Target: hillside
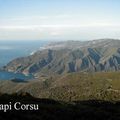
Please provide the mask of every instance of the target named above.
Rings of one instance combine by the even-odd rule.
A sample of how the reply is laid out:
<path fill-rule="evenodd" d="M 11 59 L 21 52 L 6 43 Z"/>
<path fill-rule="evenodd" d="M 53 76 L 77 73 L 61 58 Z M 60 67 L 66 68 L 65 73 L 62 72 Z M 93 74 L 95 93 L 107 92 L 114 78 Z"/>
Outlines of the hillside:
<path fill-rule="evenodd" d="M 39 106 L 39 110 L 35 111 L 30 110 L 26 111 L 21 111 L 23 110 L 17 111 L 14 109 L 11 110 L 13 111 L 8 111 L 5 113 L 2 111 L 0 111 L 0 119 L 3 120 L 11 120 L 9 119 L 15 120 L 19 120 L 23 119 L 28 120 L 65 120 L 65 119 L 72 120 L 81 120 L 79 119 L 86 120 L 119 120 L 120 118 L 120 103 L 118 102 L 110 102 L 97 100 L 79 101 L 70 102 L 66 103 L 67 102 L 56 101 L 49 99 L 38 99 L 31 96 L 27 93 L 24 93 L 20 94 L 11 94 L 13 95 L 4 94 L 0 95 L 0 98 L 1 104 L 4 103 L 9 103 L 9 101 L 11 101 L 13 105 L 16 101 L 18 101 L 25 104 L 38 104 Z"/>
<path fill-rule="evenodd" d="M 64 75 L 59 76 L 55 76 L 39 78 L 35 80 L 27 81 L 12 80 L 6 81 L 0 81 L 0 92 L 3 93 L 7 93 L 9 94 L 26 92 L 30 94 L 35 97 L 40 98 L 54 99 L 55 100 L 70 101 L 89 100 L 91 99 L 113 101 L 119 101 L 120 99 L 120 73 L 118 72 L 99 72 L 97 73 L 68 73 Z"/>
<path fill-rule="evenodd" d="M 87 71 L 91 72 L 108 71 L 119 71 L 120 69 L 120 42 L 119 40 L 107 39 L 99 39 L 101 40 L 85 41 L 74 41 L 58 42 L 52 43 L 46 46 L 45 47 L 45 48 L 27 57 L 18 58 L 12 61 L 5 66 L 4 65 L 3 70 L 15 72 L 21 72 L 25 74 L 29 74 L 30 73 L 36 75 L 37 77 L 42 74 L 48 75 L 51 74 L 62 74 L 74 72 L 80 72 Z"/>
<path fill-rule="evenodd" d="M 39 104 L 40 108 L 38 111 L 17 111 L 13 110 L 8 112 L 7 115 L 0 110 L 0 119 L 7 120 L 11 118 L 16 120 L 23 119 L 30 120 L 34 119 L 39 120 L 57 120 L 67 119 L 72 120 L 78 119 L 87 120 L 119 120 L 120 118 L 120 70 L 120 40 L 104 39 L 103 40 L 85 41 L 86 42 L 74 41 L 58 42 L 49 44 L 42 49 L 27 57 L 18 58 L 12 61 L 2 68 L 3 70 L 27 74 L 32 74 L 36 77 L 30 80 L 24 80 L 14 78 L 10 80 L 0 80 L 0 99 L 1 103 L 20 101 L 23 103 L 35 103 Z"/>

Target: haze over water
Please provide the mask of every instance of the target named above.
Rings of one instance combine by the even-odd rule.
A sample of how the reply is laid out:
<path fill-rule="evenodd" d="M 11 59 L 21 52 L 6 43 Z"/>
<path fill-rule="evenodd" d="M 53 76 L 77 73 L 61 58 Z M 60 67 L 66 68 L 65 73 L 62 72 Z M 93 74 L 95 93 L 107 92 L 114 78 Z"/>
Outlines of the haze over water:
<path fill-rule="evenodd" d="M 19 57 L 23 57 L 28 56 L 34 53 L 35 51 L 40 50 L 40 48 L 44 46 L 44 45 L 48 43 L 48 41 L 0 41 L 0 67 L 4 66 L 5 65 L 14 59 Z M 0 80 L 10 80 L 15 78 L 22 79 L 30 79 L 33 77 L 30 75 L 26 76 L 22 74 L 17 74 L 4 71 L 1 71 L 0 74 Z"/>
<path fill-rule="evenodd" d="M 19 57 L 23 57 L 27 56 L 40 49 L 40 47 L 43 47 L 46 43 L 47 45 L 48 41 L 0 41 L 0 67 L 5 65 L 12 60 Z"/>

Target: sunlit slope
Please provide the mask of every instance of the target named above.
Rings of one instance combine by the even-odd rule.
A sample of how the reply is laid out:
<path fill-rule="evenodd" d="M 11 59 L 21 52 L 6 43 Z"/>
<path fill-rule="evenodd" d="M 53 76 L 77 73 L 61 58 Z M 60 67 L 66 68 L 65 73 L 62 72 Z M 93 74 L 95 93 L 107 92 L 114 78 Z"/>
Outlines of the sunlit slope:
<path fill-rule="evenodd" d="M 120 40 L 104 39 L 101 40 L 85 41 L 84 42 L 76 41 L 61 42 L 53 43 L 45 47 L 45 49 L 38 51 L 34 54 L 30 56 L 21 58 L 18 58 L 12 61 L 5 66 L 4 66 L 3 70 L 11 71 L 16 72 L 21 72 L 25 74 L 29 74 L 30 73 L 38 76 L 41 74 L 51 75 L 52 74 L 61 74 L 75 72 L 84 72 L 82 71 L 91 72 L 111 71 L 119 71 L 120 69 Z"/>
<path fill-rule="evenodd" d="M 57 100 L 69 101 L 80 100 L 96 99 L 107 100 L 120 100 L 120 72 L 100 72 L 96 73 L 68 73 L 61 76 L 51 77 L 53 76 L 46 78 L 38 78 L 37 80 L 17 82 L 17 80 L 15 81 L 0 81 L 0 92 L 5 93 L 9 93 L 11 94 L 16 92 L 19 93 L 23 92 L 27 92 L 36 97 L 43 98 L 49 98 Z"/>

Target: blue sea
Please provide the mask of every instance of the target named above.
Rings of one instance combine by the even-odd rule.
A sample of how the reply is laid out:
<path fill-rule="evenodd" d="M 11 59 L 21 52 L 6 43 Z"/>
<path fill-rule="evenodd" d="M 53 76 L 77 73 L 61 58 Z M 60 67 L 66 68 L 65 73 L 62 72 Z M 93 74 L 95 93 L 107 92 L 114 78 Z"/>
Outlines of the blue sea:
<path fill-rule="evenodd" d="M 0 74 L 0 80 L 12 80 L 16 79 L 17 80 L 22 80 L 20 81 L 25 80 L 32 80 L 30 79 L 35 78 L 31 75 L 27 75 L 27 76 L 23 74 L 19 73 L 15 73 L 3 71 L 1 71 Z"/>
<path fill-rule="evenodd" d="M 38 50 L 42 47 L 48 43 L 48 41 L 42 41 L 38 40 L 34 41 L 22 41 L 24 40 L 20 41 L 14 41 L 10 40 L 8 41 L 0 41 L 0 67 L 4 66 L 5 65 L 11 61 L 12 60 L 19 57 L 24 57 L 29 55 Z M 28 79 L 32 76 L 26 76 L 22 74 L 17 74 L 4 71 L 3 71 L 1 72 L 0 73 L 0 81 L 1 79 L 3 80 L 15 78 L 24 79 Z"/>

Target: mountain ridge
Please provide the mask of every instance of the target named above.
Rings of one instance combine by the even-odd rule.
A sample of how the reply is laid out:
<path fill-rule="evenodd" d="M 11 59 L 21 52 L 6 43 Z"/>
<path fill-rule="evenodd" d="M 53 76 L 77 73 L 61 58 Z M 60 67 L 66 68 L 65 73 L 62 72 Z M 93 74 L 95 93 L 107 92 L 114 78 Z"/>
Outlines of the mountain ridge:
<path fill-rule="evenodd" d="M 46 75 L 53 74 L 62 74 L 72 72 L 91 72 L 110 71 L 119 71 L 120 69 L 120 40 L 106 39 L 99 39 L 101 40 L 85 41 L 72 41 L 58 42 L 52 43 L 48 45 L 43 49 L 36 52 L 34 54 L 27 57 L 18 58 L 10 62 L 5 66 L 4 65 L 3 70 L 14 72 L 21 72 L 25 74 L 33 74 L 37 76 L 41 74 L 48 74 Z"/>

